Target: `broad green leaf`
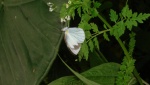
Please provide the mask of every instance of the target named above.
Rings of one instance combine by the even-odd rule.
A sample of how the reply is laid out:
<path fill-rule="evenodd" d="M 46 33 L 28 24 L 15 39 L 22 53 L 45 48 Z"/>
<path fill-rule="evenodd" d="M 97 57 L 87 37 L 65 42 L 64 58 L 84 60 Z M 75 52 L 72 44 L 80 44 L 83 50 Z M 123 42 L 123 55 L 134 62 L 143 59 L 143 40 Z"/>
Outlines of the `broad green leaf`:
<path fill-rule="evenodd" d="M 3 0 L 3 2 L 4 2 L 6 6 L 15 6 L 27 3 L 34 1 L 36 0 Z"/>
<path fill-rule="evenodd" d="M 100 84 L 101 85 L 115 85 L 115 77 L 117 77 L 117 75 L 119 68 L 120 65 L 116 63 L 104 63 L 106 64 L 102 64 L 98 66 L 92 68 L 80 74 L 87 78 L 95 82 Z M 85 85 L 83 82 L 74 76 L 65 76 L 67 77 L 62 77 L 56 80 L 55 80 L 49 84 L 47 85 Z"/>
<path fill-rule="evenodd" d="M 60 42 L 62 39 L 62 32 L 59 30 L 61 29 L 59 15 L 59 10 L 61 5 L 64 1 L 55 0 L 51 0 L 57 7 L 57 9 L 53 12 L 49 12 L 49 9 L 46 3 L 42 0 L 36 0 L 31 2 L 25 3 L 26 1 L 18 0 L 12 0 L 14 1 L 8 0 L 4 3 L 8 4 L 6 7 L 4 4 L 4 9 L 1 9 L 4 11 L 0 11 L 0 85 L 39 85 L 39 84 L 45 76 L 51 67 L 52 64 L 56 57 L 56 55 L 58 51 Z M 9 6 L 9 1 L 12 4 L 10 5 Z M 26 0 L 28 1 L 32 1 L 30 0 Z M 16 5 L 16 3 L 18 4 L 20 5 Z"/>

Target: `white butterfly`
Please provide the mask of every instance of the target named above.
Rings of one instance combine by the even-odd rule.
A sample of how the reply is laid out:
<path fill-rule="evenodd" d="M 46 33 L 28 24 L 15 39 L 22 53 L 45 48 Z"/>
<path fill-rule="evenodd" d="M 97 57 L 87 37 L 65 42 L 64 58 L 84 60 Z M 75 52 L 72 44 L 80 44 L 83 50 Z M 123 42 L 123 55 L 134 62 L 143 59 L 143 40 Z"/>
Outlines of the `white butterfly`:
<path fill-rule="evenodd" d="M 77 55 L 80 50 L 81 46 L 81 43 L 83 43 L 85 39 L 85 34 L 83 30 L 84 29 L 74 27 L 70 28 L 66 27 L 61 30 L 64 31 L 65 31 L 65 38 L 64 38 L 68 48 L 70 49 L 73 54 Z"/>

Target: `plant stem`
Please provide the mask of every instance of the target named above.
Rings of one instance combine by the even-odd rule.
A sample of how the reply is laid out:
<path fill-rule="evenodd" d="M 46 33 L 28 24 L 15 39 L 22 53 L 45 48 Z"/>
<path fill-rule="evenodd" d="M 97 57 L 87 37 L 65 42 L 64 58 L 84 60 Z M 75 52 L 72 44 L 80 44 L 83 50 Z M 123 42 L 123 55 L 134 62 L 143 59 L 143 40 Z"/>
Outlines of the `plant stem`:
<path fill-rule="evenodd" d="M 108 29 L 106 30 L 101 31 L 89 38 L 86 42 L 86 43 L 90 41 L 92 39 L 99 35 L 105 33 L 103 32 L 111 31 Z"/>
<path fill-rule="evenodd" d="M 122 48 L 124 52 L 124 54 L 125 54 L 127 59 L 129 60 L 130 58 L 130 56 L 125 46 L 119 37 L 118 39 L 116 39 Z"/>
<path fill-rule="evenodd" d="M 124 52 L 124 53 L 129 61 L 130 57 L 131 58 L 125 46 L 119 37 L 118 39 L 116 39 L 122 48 Z M 134 69 L 133 73 L 136 78 L 138 81 L 140 85 L 143 85 L 142 80 L 139 75 L 136 69 Z M 98 15 L 98 16 L 103 23 L 110 29 L 112 29 L 111 25 L 100 15 Z"/>
<path fill-rule="evenodd" d="M 135 68 L 133 71 L 133 73 L 134 75 L 138 81 L 140 85 L 144 85 L 141 78 L 140 78 L 139 74 Z"/>

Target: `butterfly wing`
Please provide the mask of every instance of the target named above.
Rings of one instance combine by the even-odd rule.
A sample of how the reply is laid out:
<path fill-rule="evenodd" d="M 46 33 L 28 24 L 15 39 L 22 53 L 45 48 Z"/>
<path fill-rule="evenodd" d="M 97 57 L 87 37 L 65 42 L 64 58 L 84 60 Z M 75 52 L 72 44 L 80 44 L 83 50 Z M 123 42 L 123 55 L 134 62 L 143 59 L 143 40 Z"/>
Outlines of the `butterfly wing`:
<path fill-rule="evenodd" d="M 69 48 L 73 54 L 77 55 L 80 50 L 81 46 L 79 43 L 78 46 L 73 47 L 75 48 Z"/>
<path fill-rule="evenodd" d="M 80 43 L 83 43 L 85 39 L 85 34 L 83 30 L 84 29 L 78 28 L 74 28 L 76 27 L 72 28 L 65 29 L 65 39 L 67 46 L 71 51 L 73 54 L 77 55 L 80 50 L 81 46 Z"/>
<path fill-rule="evenodd" d="M 68 33 L 65 33 L 65 41 L 68 47 L 70 48 L 74 48 L 75 45 L 78 45 L 77 39 L 73 37 Z"/>
<path fill-rule="evenodd" d="M 83 43 L 85 39 L 85 34 L 83 30 L 84 29 L 78 28 L 72 27 L 74 28 L 69 28 L 68 31 L 69 34 L 76 39 L 78 43 Z"/>

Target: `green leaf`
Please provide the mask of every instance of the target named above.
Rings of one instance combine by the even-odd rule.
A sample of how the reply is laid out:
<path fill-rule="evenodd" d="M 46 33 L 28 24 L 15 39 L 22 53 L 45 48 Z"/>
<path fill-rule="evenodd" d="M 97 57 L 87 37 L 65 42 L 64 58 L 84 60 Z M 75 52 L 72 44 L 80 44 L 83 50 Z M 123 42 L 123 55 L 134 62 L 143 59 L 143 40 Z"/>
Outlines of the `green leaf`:
<path fill-rule="evenodd" d="M 150 18 L 150 14 L 144 14 L 140 13 L 139 15 L 135 12 L 134 14 L 133 12 L 132 16 L 125 21 L 125 24 L 130 31 L 132 30 L 132 26 L 137 26 L 139 24 L 136 22 L 143 23 L 143 20 L 146 20 L 149 16 Z M 127 14 L 130 15 L 131 15 L 131 14 Z"/>
<path fill-rule="evenodd" d="M 96 36 L 93 40 L 94 44 L 99 51 L 99 43 L 97 39 L 97 38 Z"/>
<path fill-rule="evenodd" d="M 135 36 L 136 34 L 132 32 L 130 35 L 129 48 L 129 54 L 132 56 L 135 45 L 136 39 L 135 41 Z"/>
<path fill-rule="evenodd" d="M 110 19 L 111 21 L 116 23 L 118 19 L 118 15 L 117 15 L 116 11 L 115 11 L 111 9 L 110 12 Z"/>
<path fill-rule="evenodd" d="M 91 39 L 88 43 L 88 45 L 90 49 L 91 52 L 93 52 L 94 46 L 93 41 Z"/>
<path fill-rule="evenodd" d="M 124 5 L 126 6 L 122 9 L 121 13 L 123 17 L 129 17 L 128 14 L 129 12 L 130 14 L 129 6 L 128 5 Z"/>
<path fill-rule="evenodd" d="M 82 28 L 86 31 L 92 30 L 91 29 L 90 23 L 89 25 L 86 21 L 83 21 L 82 23 L 81 21 L 78 27 Z"/>
<path fill-rule="evenodd" d="M 110 34 L 115 36 L 117 39 L 123 34 L 124 34 L 125 29 L 125 25 L 123 21 L 119 21 L 121 22 L 116 23 L 110 31 Z"/>
<path fill-rule="evenodd" d="M 79 8 L 81 7 L 77 8 L 77 11 L 80 18 L 81 16 L 81 8 Z"/>
<path fill-rule="evenodd" d="M 91 27 L 93 30 L 93 32 L 98 32 L 99 30 L 98 31 L 98 26 L 94 23 L 90 23 Z"/>
<path fill-rule="evenodd" d="M 137 17 L 136 19 L 139 23 L 143 23 L 143 20 L 145 20 L 150 17 L 150 14 L 143 13 L 145 14 L 140 13 Z"/>
<path fill-rule="evenodd" d="M 127 17 L 130 18 L 132 17 L 132 10 L 128 10 L 127 13 Z"/>
<path fill-rule="evenodd" d="M 132 30 L 132 28 L 133 24 L 132 24 L 131 20 L 126 20 L 125 24 L 130 31 Z"/>
<path fill-rule="evenodd" d="M 100 3 L 96 1 L 96 2 L 93 3 L 94 7 L 95 8 L 99 8 L 101 4 Z"/>
<path fill-rule="evenodd" d="M 115 77 L 117 77 L 117 73 L 119 69 L 119 67 L 120 65 L 116 63 L 104 63 L 106 64 L 102 64 L 98 66 L 92 68 L 80 74 L 87 78 L 95 82 L 100 84 L 101 85 L 115 85 Z M 62 77 L 54 81 L 47 85 L 85 85 L 82 81 L 78 79 L 74 76 L 65 76 L 67 77 Z"/>
<path fill-rule="evenodd" d="M 82 43 L 81 49 L 79 53 L 79 62 L 82 58 L 88 60 L 89 50 L 87 43 L 83 42 L 85 43 Z"/>
<path fill-rule="evenodd" d="M 91 18 L 91 16 L 87 14 L 82 14 L 81 21 L 84 21 L 88 22 Z"/>
<path fill-rule="evenodd" d="M 131 22 L 133 26 L 137 26 L 138 24 L 135 20 L 131 20 Z"/>
<path fill-rule="evenodd" d="M 104 32 L 103 35 L 104 39 L 106 39 L 107 41 L 111 41 L 110 40 L 106 32 Z"/>
<path fill-rule="evenodd" d="M 135 60 L 131 58 L 129 59 L 128 60 L 125 56 L 122 63 L 122 65 L 120 67 L 120 72 L 119 70 L 118 75 L 116 81 L 116 85 L 129 85 L 127 84 L 131 83 L 131 79 L 135 78 L 134 77 L 132 73 L 135 67 L 134 66 Z"/>
<path fill-rule="evenodd" d="M 36 1 L 34 0 L 26 0 L 22 1 L 16 0 L 11 1 L 13 0 L 8 0 L 4 1 L 2 0 L 5 4 L 7 6 L 17 6 L 23 4 L 25 4 L 29 2 Z"/>
<path fill-rule="evenodd" d="M 105 23 L 103 26 L 105 29 L 108 29 Z"/>
<path fill-rule="evenodd" d="M 91 8 L 90 11 L 91 9 L 91 14 L 92 18 L 97 17 L 99 13 L 98 12 L 95 8 Z"/>
<path fill-rule="evenodd" d="M 63 36 L 61 31 L 61 27 L 59 15 L 59 10 L 61 6 L 64 1 L 55 0 L 58 1 L 53 4 L 57 5 L 58 9 L 53 12 L 49 12 L 47 4 L 40 0 L 35 0 L 31 2 L 25 3 L 21 3 L 19 4 L 19 2 L 27 2 L 18 0 L 18 3 L 17 2 L 17 0 L 13 0 L 13 1 L 8 0 L 5 2 L 9 1 L 12 5 L 16 4 L 12 2 L 16 2 L 16 3 L 20 5 L 14 6 L 6 6 L 5 4 L 3 11 L 0 11 L 0 85 L 39 85 L 42 80 L 45 76 L 51 67 L 56 57 L 59 48 L 60 42 L 61 41 Z M 10 3 L 5 3 L 8 4 Z"/>
<path fill-rule="evenodd" d="M 88 39 L 92 36 L 91 35 L 90 31 L 85 31 L 86 39 Z"/>

